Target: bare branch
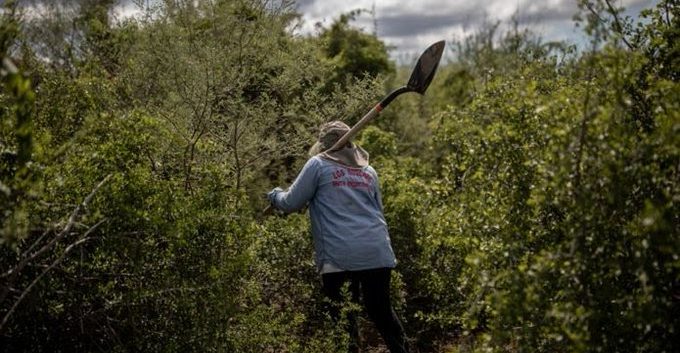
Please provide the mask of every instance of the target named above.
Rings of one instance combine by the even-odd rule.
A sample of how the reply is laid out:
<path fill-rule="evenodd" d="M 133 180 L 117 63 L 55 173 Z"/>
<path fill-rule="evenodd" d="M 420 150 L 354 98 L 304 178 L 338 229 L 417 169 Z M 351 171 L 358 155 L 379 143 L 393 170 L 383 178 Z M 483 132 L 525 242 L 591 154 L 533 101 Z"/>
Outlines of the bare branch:
<path fill-rule="evenodd" d="M 591 14 L 595 16 L 598 20 L 599 21 L 603 23 L 606 23 L 606 20 L 600 16 L 600 15 L 592 6 L 589 2 L 585 2 L 584 4 L 591 13 Z"/>
<path fill-rule="evenodd" d="M 29 253 L 32 252 L 35 247 L 41 242 L 44 237 L 52 231 L 54 230 L 52 229 L 54 228 L 50 227 L 48 229 L 44 231 L 42 235 L 22 254 L 22 258 L 28 256 Z"/>
<path fill-rule="evenodd" d="M 610 0 L 605 0 L 605 4 L 607 5 L 609 12 L 612 16 L 614 20 L 614 30 L 620 35 L 622 40 L 630 50 L 635 50 L 636 48 L 627 40 L 625 35 L 623 32 L 623 27 L 620 20 L 618 16 L 618 13 L 615 8 L 611 5 Z"/>
<path fill-rule="evenodd" d="M 93 238 L 89 236 L 92 232 L 107 220 L 106 218 L 101 220 L 89 229 L 76 241 L 67 247 L 61 255 L 57 259 L 53 261 L 51 265 L 44 270 L 29 284 L 5 315 L 0 323 L 0 333 L 11 316 L 19 305 L 26 297 L 39 281 L 50 271 L 60 263 L 61 263 L 68 253 L 78 246 Z M 98 187 L 104 184 L 102 182 Z M 109 178 L 107 177 L 104 181 Z"/>
<path fill-rule="evenodd" d="M 20 259 L 18 264 L 13 268 L 4 273 L 1 277 L 9 277 L 0 291 L 0 303 L 4 303 L 10 291 L 10 288 L 14 283 L 23 269 L 32 261 L 54 247 L 56 243 L 63 239 L 69 234 L 82 210 L 85 209 L 99 189 L 108 181 L 111 176 L 111 173 L 103 179 L 71 214 L 65 227 L 48 243 L 31 255 Z"/>
<path fill-rule="evenodd" d="M 29 262 L 33 260 L 52 248 L 57 242 L 65 237 L 69 233 L 76 222 L 77 218 L 83 209 L 86 208 L 98 190 L 108 181 L 112 174 L 109 174 L 101 181 L 83 201 L 80 205 L 77 206 L 70 216 L 64 229 L 55 237 L 32 255 L 21 260 L 14 269 L 11 269 L 2 276 L 5 276 L 20 272 L 23 267 Z"/>

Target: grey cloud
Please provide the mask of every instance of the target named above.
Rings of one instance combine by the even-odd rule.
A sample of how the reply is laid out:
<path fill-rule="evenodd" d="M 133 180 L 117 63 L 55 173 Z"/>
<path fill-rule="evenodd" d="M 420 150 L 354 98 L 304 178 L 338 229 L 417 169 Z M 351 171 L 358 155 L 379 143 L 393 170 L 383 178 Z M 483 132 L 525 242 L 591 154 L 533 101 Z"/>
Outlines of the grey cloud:
<path fill-rule="evenodd" d="M 317 0 L 297 0 L 296 3 L 297 6 L 299 10 L 304 12 L 304 10 L 314 4 Z"/>
<path fill-rule="evenodd" d="M 490 13 L 483 7 L 476 5 L 462 5 L 457 8 L 442 6 L 438 13 L 430 14 L 423 14 L 409 13 L 409 9 L 405 7 L 391 7 L 382 9 L 378 14 L 379 34 L 390 37 L 411 36 L 418 33 L 427 33 L 455 26 L 470 28 L 477 27 L 485 22 L 506 21 L 506 18 L 498 18 L 494 13 Z M 570 20 L 577 10 L 575 3 L 571 1 L 563 1 L 556 5 L 550 5 L 543 2 L 534 2 L 529 5 L 521 6 L 515 10 L 519 24 L 549 24 L 555 21 Z"/>
<path fill-rule="evenodd" d="M 637 9 L 641 8 L 650 7 L 657 3 L 658 3 L 658 1 L 650 0 L 627 0 L 621 5 L 627 9 Z"/>
<path fill-rule="evenodd" d="M 479 7 L 472 3 L 452 5 L 444 1 L 440 0 L 438 5 L 432 5 L 428 8 L 424 9 L 420 9 L 422 15 L 433 15 L 437 14 L 454 12 L 465 13 L 480 12 Z M 391 4 L 391 5 L 379 7 L 379 15 L 392 16 L 399 15 L 405 13 L 413 13 L 414 11 L 412 7 L 407 6 L 400 4 Z"/>
<path fill-rule="evenodd" d="M 575 14 L 577 13 L 578 9 L 577 5 L 573 2 L 569 1 L 570 2 L 561 2 L 558 6 L 552 5 L 553 6 L 540 2 L 534 3 L 526 9 L 521 7 L 516 10 L 520 21 L 524 20 L 533 22 L 538 21 L 543 22 L 560 21 L 571 18 Z"/>
<path fill-rule="evenodd" d="M 401 37 L 412 36 L 416 34 L 430 33 L 456 26 L 467 28 L 474 28 L 486 22 L 504 21 L 509 20 L 495 17 L 493 13 L 487 13 L 482 9 L 470 7 L 433 15 L 408 13 L 406 9 L 402 9 L 400 13 L 395 9 L 390 9 L 387 15 L 378 14 L 378 34 L 387 37 Z M 569 2 L 554 6 L 549 6 L 542 4 L 525 9 L 519 8 L 517 12 L 519 24 L 536 24 L 549 25 L 554 22 L 562 22 L 570 19 L 578 11 L 574 4 Z"/>
<path fill-rule="evenodd" d="M 481 22 L 483 17 L 461 12 L 457 13 L 434 15 L 408 14 L 397 14 L 390 16 L 378 16 L 378 32 L 379 36 L 394 37 L 411 36 L 423 33 L 429 33 L 444 29 L 455 25 L 466 26 L 471 26 Z"/>
<path fill-rule="evenodd" d="M 551 5 L 544 2 L 535 2 L 525 8 L 520 7 L 519 10 L 520 19 L 525 19 L 534 22 L 538 21 L 539 23 L 544 22 L 563 21 L 571 19 L 579 10 L 575 1 L 562 1 L 557 5 Z M 643 8 L 651 6 L 657 1 L 651 0 L 631 0 L 616 4 L 616 6 L 622 5 L 626 10 L 627 14 L 637 15 L 638 12 Z"/>

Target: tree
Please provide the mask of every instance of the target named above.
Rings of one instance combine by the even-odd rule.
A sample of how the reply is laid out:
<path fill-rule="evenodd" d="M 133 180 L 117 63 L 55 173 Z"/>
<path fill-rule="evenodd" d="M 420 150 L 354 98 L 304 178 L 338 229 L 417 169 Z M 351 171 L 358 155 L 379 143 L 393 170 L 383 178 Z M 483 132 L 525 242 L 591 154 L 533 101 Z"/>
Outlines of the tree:
<path fill-rule="evenodd" d="M 358 29 L 352 28 L 350 24 L 362 11 L 356 10 L 342 15 L 332 23 L 330 27 L 322 29 L 319 37 L 324 55 L 332 66 L 334 71 L 334 75 L 329 82 L 343 85 L 347 83 L 350 78 L 359 79 L 367 77 L 376 77 L 380 75 L 388 75 L 394 73 L 394 67 L 388 56 L 387 46 L 374 35 L 365 33 Z"/>
<path fill-rule="evenodd" d="M 14 45 L 19 32 L 20 23 L 18 18 L 16 3 L 10 1 L 4 4 L 3 12 L 0 16 L 0 79 L 3 87 L 0 93 L 0 100 L 3 104 L 0 113 L 0 167 L 2 171 L 0 175 L 0 205 L 2 210 L 0 226 L 0 247 L 4 244 L 11 247 L 15 247 L 17 242 L 26 236 L 29 228 L 26 202 L 34 188 L 34 168 L 30 165 L 33 158 L 34 143 L 33 134 L 33 105 L 35 97 L 31 82 L 15 65 L 9 54 L 10 48 Z"/>
<path fill-rule="evenodd" d="M 378 90 L 373 80 L 359 80 L 342 89 L 324 90 L 328 69 L 320 60 L 312 41 L 293 37 L 285 30 L 294 16 L 286 2 L 277 7 L 262 1 L 167 1 L 149 10 L 148 17 L 115 23 L 106 10 L 111 2 L 82 2 L 81 12 L 57 8 L 43 21 L 31 22 L 32 27 L 15 27 L 24 66 L 38 81 L 35 109 L 30 110 L 35 151 L 26 164 L 39 172 L 31 174 L 41 190 L 11 209 L 22 211 L 22 236 L 10 229 L 16 247 L 0 246 L 0 346 L 11 351 L 63 350 L 68 351 L 112 350 L 179 351 L 278 351 L 288 344 L 302 350 L 309 338 L 303 330 L 321 320 L 315 307 L 302 300 L 291 307 L 283 305 L 296 292 L 311 298 L 301 281 L 287 279 L 266 245 L 278 241 L 261 236 L 269 231 L 256 216 L 263 203 L 261 190 L 296 174 L 319 122 L 365 105 Z M 14 137 L 19 101 L 6 90 L 0 99 L 9 103 L 3 112 L 2 136 Z M 44 39 L 68 42 L 77 33 L 77 52 L 39 52 Z M 288 234 L 303 234 L 306 223 L 300 220 L 280 226 Z M 41 39 L 29 33 L 45 33 L 57 22 L 59 28 L 74 28 Z M 331 351 L 332 337 L 319 336 L 317 351 Z M 302 269 L 301 256 L 282 256 Z M 252 330 L 266 320 L 272 332 Z M 300 249 L 284 244 L 288 255 L 298 255 Z M 59 18 L 57 10 L 74 11 L 71 15 Z M 16 150 L 15 139 L 1 146 Z M 51 62 L 62 54 L 69 60 Z"/>

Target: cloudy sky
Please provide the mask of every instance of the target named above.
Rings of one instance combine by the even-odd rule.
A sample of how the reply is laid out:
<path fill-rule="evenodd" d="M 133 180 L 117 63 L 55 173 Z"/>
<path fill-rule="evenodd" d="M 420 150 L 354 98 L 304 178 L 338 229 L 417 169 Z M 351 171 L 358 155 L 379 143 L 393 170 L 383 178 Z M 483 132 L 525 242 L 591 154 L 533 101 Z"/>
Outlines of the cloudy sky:
<path fill-rule="evenodd" d="M 303 16 L 304 21 L 299 33 L 304 35 L 314 33 L 316 22 L 327 26 L 342 13 L 357 9 L 374 10 L 375 17 L 368 13 L 362 14 L 354 24 L 368 32 L 373 32 L 377 27 L 377 34 L 384 42 L 395 47 L 392 53 L 393 58 L 408 61 L 408 57 L 417 56 L 429 44 L 442 39 L 449 41 L 462 38 L 467 34 L 473 33 L 484 23 L 499 20 L 507 24 L 513 15 L 517 14 L 521 26 L 526 26 L 546 40 L 568 40 L 577 44 L 583 42 L 582 31 L 574 26 L 573 16 L 578 10 L 575 0 L 404 0 L 297 0 L 297 9 Z M 641 9 L 654 6 L 659 0 L 613 0 L 612 2 L 627 9 L 626 15 L 636 16 Z"/>
<path fill-rule="evenodd" d="M 297 0 L 296 9 L 302 16 L 303 23 L 295 32 L 300 35 L 312 35 L 317 32 L 316 25 L 328 26 L 343 13 L 358 9 L 373 11 L 374 15 L 367 12 L 360 15 L 353 25 L 370 33 L 376 32 L 379 38 L 394 48 L 391 52 L 392 58 L 403 63 L 411 62 L 430 44 L 443 39 L 449 42 L 475 32 L 485 23 L 500 21 L 504 25 L 508 25 L 512 17 L 516 14 L 522 28 L 528 28 L 542 37 L 545 41 L 560 40 L 567 40 L 578 45 L 586 42 L 581 30 L 574 26 L 573 16 L 578 12 L 577 0 Z M 637 17 L 641 9 L 654 6 L 659 0 L 612 0 L 612 3 L 626 8 L 626 15 Z M 141 10 L 134 3 L 140 3 L 140 0 L 120 0 L 119 14 L 125 16 L 133 14 Z M 142 3 L 153 2 L 158 0 L 143 0 Z M 447 51 L 444 58 L 452 54 Z"/>

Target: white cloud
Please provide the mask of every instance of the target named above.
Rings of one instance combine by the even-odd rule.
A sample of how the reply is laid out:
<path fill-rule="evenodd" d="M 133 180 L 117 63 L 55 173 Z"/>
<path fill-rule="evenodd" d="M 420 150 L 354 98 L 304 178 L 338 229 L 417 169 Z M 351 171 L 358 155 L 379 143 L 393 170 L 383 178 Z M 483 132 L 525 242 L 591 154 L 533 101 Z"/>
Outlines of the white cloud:
<path fill-rule="evenodd" d="M 143 9 L 137 5 L 133 3 L 129 2 L 124 2 L 124 3 L 114 8 L 114 13 L 116 18 L 123 19 L 139 16 L 143 14 Z"/>
<path fill-rule="evenodd" d="M 300 0 L 297 8 L 303 15 L 304 23 L 300 30 L 302 34 L 314 34 L 314 24 L 319 22 L 326 27 L 341 14 L 357 8 L 371 9 L 375 6 L 378 35 L 385 43 L 398 47 L 392 54 L 396 58 L 414 55 L 429 43 L 441 39 L 452 40 L 473 32 L 486 22 L 500 21 L 507 24 L 515 16 L 522 27 L 528 28 L 547 40 L 567 40 L 573 42 L 582 41 L 582 33 L 573 27 L 572 16 L 578 12 L 577 0 L 475 0 L 423 0 L 417 1 L 395 0 L 353 0 L 339 1 L 317 0 Z M 653 6 L 659 0 L 614 0 L 616 7 L 626 7 L 628 15 L 637 15 L 640 9 Z M 355 25 L 369 32 L 373 32 L 373 18 L 366 14 L 359 17 Z"/>

